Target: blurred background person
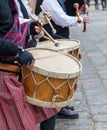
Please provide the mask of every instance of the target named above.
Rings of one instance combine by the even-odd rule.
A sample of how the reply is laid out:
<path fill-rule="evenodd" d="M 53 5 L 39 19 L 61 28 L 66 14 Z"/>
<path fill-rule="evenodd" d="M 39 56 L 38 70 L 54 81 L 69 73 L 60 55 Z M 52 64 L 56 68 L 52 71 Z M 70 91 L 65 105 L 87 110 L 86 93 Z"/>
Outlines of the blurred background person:
<path fill-rule="evenodd" d="M 106 6 L 107 2 L 106 0 L 101 0 L 102 10 L 106 10 L 107 4 Z"/>
<path fill-rule="evenodd" d="M 98 10 L 99 10 L 99 1 L 98 0 L 94 0 L 95 2 L 95 9 Z"/>

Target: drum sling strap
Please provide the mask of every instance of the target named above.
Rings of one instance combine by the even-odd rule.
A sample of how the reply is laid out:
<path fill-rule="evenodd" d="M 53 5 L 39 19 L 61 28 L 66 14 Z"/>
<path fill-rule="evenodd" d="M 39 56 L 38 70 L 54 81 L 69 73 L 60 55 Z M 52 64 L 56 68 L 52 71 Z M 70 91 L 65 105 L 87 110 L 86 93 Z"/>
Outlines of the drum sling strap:
<path fill-rule="evenodd" d="M 16 73 L 20 73 L 20 67 L 17 65 L 8 64 L 6 63 L 7 64 L 1 63 L 0 64 L 0 70 L 3 71 Z"/>

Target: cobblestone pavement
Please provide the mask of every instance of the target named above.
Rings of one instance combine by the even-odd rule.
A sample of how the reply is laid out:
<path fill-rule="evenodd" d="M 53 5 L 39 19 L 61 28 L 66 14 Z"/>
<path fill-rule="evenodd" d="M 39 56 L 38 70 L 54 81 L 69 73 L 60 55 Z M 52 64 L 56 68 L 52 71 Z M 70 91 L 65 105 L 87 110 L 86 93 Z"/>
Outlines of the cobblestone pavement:
<path fill-rule="evenodd" d="M 54 130 L 107 130 L 107 10 L 103 11 L 102 11 L 100 6 L 100 10 L 95 10 L 94 6 L 92 6 L 91 5 L 89 14 L 90 18 L 90 22 L 87 26 L 87 32 L 85 33 L 82 32 L 83 27 L 74 27 L 70 28 L 71 32 L 70 37 L 73 39 L 79 40 L 81 44 L 81 51 L 82 57 L 81 62 L 83 66 L 83 71 L 79 79 L 78 84 L 78 88 L 75 94 L 73 101 L 71 105 L 75 105 L 75 109 L 79 114 L 80 115 L 79 119 L 74 119 L 76 120 L 70 119 L 57 119 L 56 125 L 56 129 Z"/>
<path fill-rule="evenodd" d="M 96 10 L 95 11 L 94 6 L 91 6 L 89 14 L 90 18 L 90 22 L 87 26 L 87 32 L 85 33 L 82 32 L 83 27 L 72 27 L 71 29 L 71 33 L 70 38 L 80 40 L 81 46 L 81 51 L 82 57 L 81 62 L 83 66 L 83 71 L 80 77 L 79 82 L 78 88 L 75 94 L 73 102 L 74 103 L 70 104 L 75 106 L 75 110 L 78 111 L 79 115 L 80 115 L 79 119 L 74 119 L 76 120 L 70 119 L 57 119 L 56 129 L 54 130 L 107 130 L 107 10 L 103 11 L 102 11 L 100 6 L 100 10 Z"/>

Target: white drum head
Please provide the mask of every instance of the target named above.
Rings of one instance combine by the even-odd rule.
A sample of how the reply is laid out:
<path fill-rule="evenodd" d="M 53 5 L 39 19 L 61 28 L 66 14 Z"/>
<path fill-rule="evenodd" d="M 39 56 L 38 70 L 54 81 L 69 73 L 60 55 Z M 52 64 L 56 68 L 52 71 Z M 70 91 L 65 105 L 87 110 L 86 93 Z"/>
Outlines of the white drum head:
<path fill-rule="evenodd" d="M 46 41 L 40 42 L 37 44 L 37 48 L 46 48 L 50 49 L 64 51 L 62 50 L 68 51 L 72 51 L 76 49 L 80 48 L 80 41 L 76 40 L 66 39 L 58 39 L 55 41 L 57 41 L 59 46 L 56 47 L 53 42 L 48 40 Z"/>
<path fill-rule="evenodd" d="M 35 60 L 36 60 L 34 65 L 32 69 L 33 71 L 46 76 L 57 78 L 66 79 L 75 77 L 79 75 L 82 69 L 82 66 L 80 62 L 75 58 L 73 56 L 64 54 L 60 52 L 48 49 L 38 48 L 32 48 L 27 50 L 34 56 Z"/>

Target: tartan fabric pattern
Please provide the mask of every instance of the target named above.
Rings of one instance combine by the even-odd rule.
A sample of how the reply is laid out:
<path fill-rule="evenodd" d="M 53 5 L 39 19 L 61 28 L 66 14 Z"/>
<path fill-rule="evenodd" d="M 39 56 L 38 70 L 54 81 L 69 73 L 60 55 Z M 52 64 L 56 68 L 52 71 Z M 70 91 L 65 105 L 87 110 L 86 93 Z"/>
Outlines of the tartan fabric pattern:
<path fill-rule="evenodd" d="M 13 73 L 9 73 L 1 71 L 0 72 L 0 130 L 36 130 L 36 126 L 38 122 L 39 123 L 51 117 L 57 113 L 60 109 L 42 108 L 43 107 L 34 106 L 26 102 L 26 96 L 25 94 L 23 85 L 18 81 L 19 76 Z M 25 43 L 26 39 L 27 31 L 28 27 L 27 23 L 20 25 L 18 18 L 18 16 L 15 3 L 14 0 L 11 0 L 12 11 L 13 11 L 15 21 L 13 26 L 8 33 L 4 38 L 13 42 L 16 44 L 26 47 Z"/>
<path fill-rule="evenodd" d="M 4 39 L 6 39 L 12 42 L 13 43 L 18 44 L 16 45 L 23 46 L 25 49 L 26 46 L 25 41 L 26 43 L 26 38 L 28 30 L 28 23 L 27 23 L 20 24 L 19 22 L 18 15 L 15 15 L 14 18 L 14 22 L 13 26 L 10 30 L 4 37 Z"/>
<path fill-rule="evenodd" d="M 36 130 L 36 126 L 38 122 L 39 123 L 49 118 L 59 111 L 61 109 L 44 108 L 36 106 L 34 106 L 26 102 L 26 100 L 24 90 L 22 85 L 19 81 L 18 83 L 18 76 L 15 74 L 3 72 L 0 72 L 0 130 Z"/>
<path fill-rule="evenodd" d="M 27 41 L 26 37 L 28 33 L 28 23 L 26 23 L 20 24 L 19 20 L 18 16 L 19 18 L 18 14 L 17 7 L 14 1 L 15 0 L 11 0 L 11 6 L 12 10 L 11 8 L 14 18 L 14 22 L 13 26 L 9 31 L 4 37 L 4 39 L 5 39 L 12 42 L 13 43 L 23 47 L 26 48 L 27 44 L 27 42 L 25 41 Z M 8 57 L 0 56 L 0 60 L 3 61 L 8 61 L 13 59 L 15 57 Z"/>
<path fill-rule="evenodd" d="M 11 0 L 10 4 L 14 19 L 14 23 L 12 28 L 10 30 L 4 37 L 5 39 L 9 40 L 14 43 L 21 46 L 26 47 L 25 41 L 26 43 L 26 38 L 28 30 L 28 23 L 26 23 L 20 24 L 19 20 L 18 16 L 19 17 L 18 13 L 18 9 L 16 4 L 14 0 Z"/>

